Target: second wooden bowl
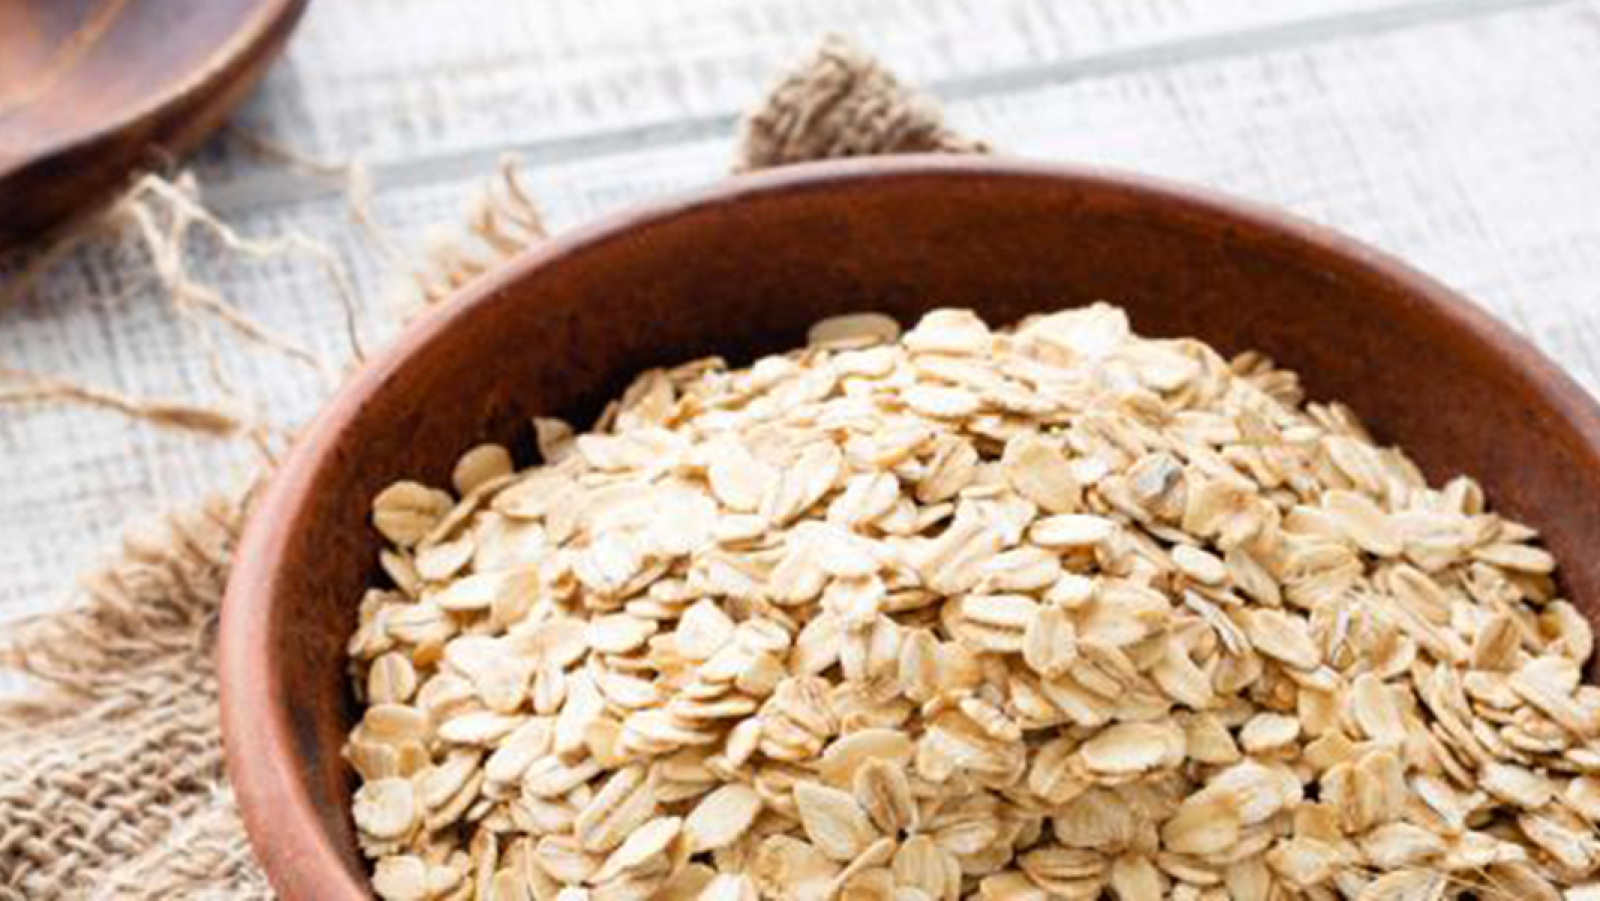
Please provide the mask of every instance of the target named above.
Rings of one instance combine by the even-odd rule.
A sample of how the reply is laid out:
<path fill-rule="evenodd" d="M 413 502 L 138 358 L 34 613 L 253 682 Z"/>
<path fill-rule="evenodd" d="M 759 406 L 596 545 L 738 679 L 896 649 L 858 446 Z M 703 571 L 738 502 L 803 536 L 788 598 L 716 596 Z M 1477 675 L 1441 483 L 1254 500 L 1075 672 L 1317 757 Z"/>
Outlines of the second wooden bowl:
<path fill-rule="evenodd" d="M 190 151 L 240 103 L 276 57 L 304 10 L 306 0 L 0 0 L 0 252 L 40 238 L 112 197 L 141 168 L 162 166 Z"/>
<path fill-rule="evenodd" d="M 880 309 L 908 322 L 935 306 L 973 307 L 997 324 L 1039 311 L 1108 298 L 1125 306 L 1144 334 L 1196 336 L 1227 352 L 1258 348 L 1301 375 L 1312 396 L 1350 402 L 1383 440 L 1405 446 L 1435 480 L 1465 471 L 1478 477 L 1496 507 L 1538 528 L 1564 565 L 1565 593 L 1593 617 L 1600 596 L 1600 411 L 1580 389 L 1532 347 L 1432 280 L 1345 238 L 1254 206 L 1135 177 L 990 159 L 892 158 L 805 166 L 730 181 L 702 193 L 622 214 L 533 251 L 418 325 L 347 387 L 301 441 L 258 505 L 240 549 L 224 612 L 219 660 L 229 767 L 254 845 L 276 888 L 288 899 L 361 898 L 367 888 L 348 813 L 352 779 L 339 750 L 356 712 L 347 688 L 344 649 L 362 592 L 374 575 L 378 542 L 366 519 L 374 493 L 400 477 L 445 483 L 456 456 L 479 440 L 498 440 L 526 448 L 528 416 L 545 412 L 585 422 L 641 369 L 716 353 L 737 361 L 799 345 L 813 320 L 843 312 Z"/>

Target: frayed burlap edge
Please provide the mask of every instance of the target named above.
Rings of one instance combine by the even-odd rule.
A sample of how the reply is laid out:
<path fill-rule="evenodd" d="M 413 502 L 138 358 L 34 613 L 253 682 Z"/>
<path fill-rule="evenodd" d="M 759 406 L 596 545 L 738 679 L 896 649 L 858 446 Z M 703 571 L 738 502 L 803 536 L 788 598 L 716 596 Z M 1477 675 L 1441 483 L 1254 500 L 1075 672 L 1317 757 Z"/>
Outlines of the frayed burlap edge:
<path fill-rule="evenodd" d="M 271 891 L 252 857 L 223 770 L 213 655 L 218 612 L 232 552 L 249 500 L 247 492 L 166 516 L 156 527 L 129 537 L 107 565 L 84 581 L 80 600 L 70 611 L 12 629 L 0 654 L 0 666 L 28 675 L 38 690 L 0 707 L 0 901 L 49 898 L 270 898 Z M 781 80 L 744 125 L 736 167 L 744 171 L 824 158 L 903 152 L 977 152 L 985 148 L 947 129 L 932 103 L 908 91 L 872 59 L 838 38 L 828 38 L 814 55 Z M 508 169 L 502 185 L 468 216 L 467 245 L 446 242 L 412 277 L 423 301 L 445 296 L 543 234 L 536 212 Z"/>
<path fill-rule="evenodd" d="M 946 126 L 934 101 L 907 89 L 874 59 L 840 37 L 829 36 L 811 57 L 778 83 L 757 110 L 744 120 L 735 171 L 748 171 L 822 159 L 902 153 L 970 153 L 987 151 L 985 143 L 963 137 Z"/>
<path fill-rule="evenodd" d="M 31 677 L 38 692 L 0 709 L 0 897 L 9 899 L 72 898 L 266 897 L 271 895 L 245 844 L 223 771 L 212 654 L 219 605 L 244 502 L 216 499 L 192 511 L 170 515 L 149 531 L 129 536 L 111 563 L 86 581 L 75 609 L 16 629 L 0 662 Z"/>

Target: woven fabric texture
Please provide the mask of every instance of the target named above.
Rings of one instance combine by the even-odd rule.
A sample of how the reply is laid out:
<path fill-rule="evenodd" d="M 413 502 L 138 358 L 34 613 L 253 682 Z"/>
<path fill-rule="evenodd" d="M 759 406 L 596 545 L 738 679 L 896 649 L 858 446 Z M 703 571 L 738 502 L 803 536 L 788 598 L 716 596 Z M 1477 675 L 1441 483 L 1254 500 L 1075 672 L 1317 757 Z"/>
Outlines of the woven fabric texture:
<path fill-rule="evenodd" d="M 38 691 L 0 707 L 0 901 L 54 898 L 271 898 L 271 888 L 254 860 L 224 774 L 214 660 L 216 625 L 234 544 L 248 505 L 245 497 L 217 498 L 196 509 L 169 513 L 155 526 L 129 537 L 101 570 L 82 580 L 81 597 L 72 610 L 12 629 L 0 650 L 0 666 L 28 675 Z M 784 79 L 745 121 L 736 168 L 757 169 L 814 159 L 902 152 L 979 152 L 985 147 L 948 130 L 932 102 L 908 90 L 871 58 L 832 37 Z"/>

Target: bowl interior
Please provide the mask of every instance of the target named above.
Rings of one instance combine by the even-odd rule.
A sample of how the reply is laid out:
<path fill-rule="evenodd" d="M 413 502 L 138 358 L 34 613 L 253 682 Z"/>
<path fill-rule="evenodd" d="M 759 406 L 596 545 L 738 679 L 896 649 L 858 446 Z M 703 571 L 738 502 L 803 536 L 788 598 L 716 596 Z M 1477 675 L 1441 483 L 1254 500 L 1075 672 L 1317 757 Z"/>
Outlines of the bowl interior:
<path fill-rule="evenodd" d="M 1537 353 L 1429 280 L 1330 233 L 1234 202 L 1128 177 L 1008 162 L 912 158 L 802 167 L 734 182 L 704 194 L 600 225 L 536 251 L 466 299 L 422 322 L 345 390 L 304 439 L 256 511 L 229 594 L 221 665 L 230 765 L 259 854 L 286 897 L 363 892 L 347 811 L 350 776 L 338 752 L 355 711 L 346 688 L 343 649 L 362 591 L 374 577 L 377 542 L 367 523 L 368 502 L 385 485 L 404 476 L 444 485 L 457 454 L 481 440 L 509 441 L 526 455 L 530 414 L 560 414 L 582 425 L 640 369 L 716 353 L 737 362 L 802 343 L 807 326 L 822 316 L 872 308 L 908 321 L 937 306 L 975 307 L 990 323 L 1006 323 L 1031 312 L 1107 298 L 1126 307 L 1142 334 L 1199 337 L 1227 353 L 1258 348 L 1302 375 L 1312 397 L 1348 401 L 1382 440 L 1404 446 L 1435 480 L 1470 472 L 1481 481 L 1496 508 L 1537 526 L 1564 563 L 1565 590 L 1589 612 L 1600 597 L 1600 462 L 1600 419 L 1586 396 Z"/>

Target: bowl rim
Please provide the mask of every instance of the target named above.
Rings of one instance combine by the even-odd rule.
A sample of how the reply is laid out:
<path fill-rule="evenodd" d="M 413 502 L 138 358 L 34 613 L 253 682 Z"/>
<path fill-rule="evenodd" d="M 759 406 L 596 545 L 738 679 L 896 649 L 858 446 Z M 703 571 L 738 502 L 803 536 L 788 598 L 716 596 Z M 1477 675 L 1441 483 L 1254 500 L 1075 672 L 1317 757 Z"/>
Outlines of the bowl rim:
<path fill-rule="evenodd" d="M 369 886 L 352 879 L 336 846 L 322 830 L 306 785 L 296 776 L 294 742 L 266 641 L 279 580 L 276 571 L 294 537 L 274 524 L 293 520 L 338 436 L 417 353 L 438 340 L 458 322 L 489 307 L 505 289 L 555 261 L 703 210 L 775 195 L 844 188 L 871 182 L 920 179 L 1043 179 L 1074 184 L 1086 190 L 1115 192 L 1168 209 L 1167 214 L 1202 217 L 1263 234 L 1366 272 L 1457 334 L 1465 346 L 1505 362 L 1512 377 L 1567 422 L 1579 445 L 1568 449 L 1600 467 L 1600 405 L 1570 376 L 1525 339 L 1454 290 L 1395 258 L 1329 228 L 1262 204 L 1203 188 L 1110 168 L 987 156 L 917 154 L 821 161 L 732 176 L 705 187 L 630 206 L 526 249 L 415 321 L 348 380 L 303 431 L 254 504 L 236 551 L 222 609 L 217 656 L 222 728 L 227 769 L 251 843 L 273 887 L 286 898 L 369 898 Z"/>

